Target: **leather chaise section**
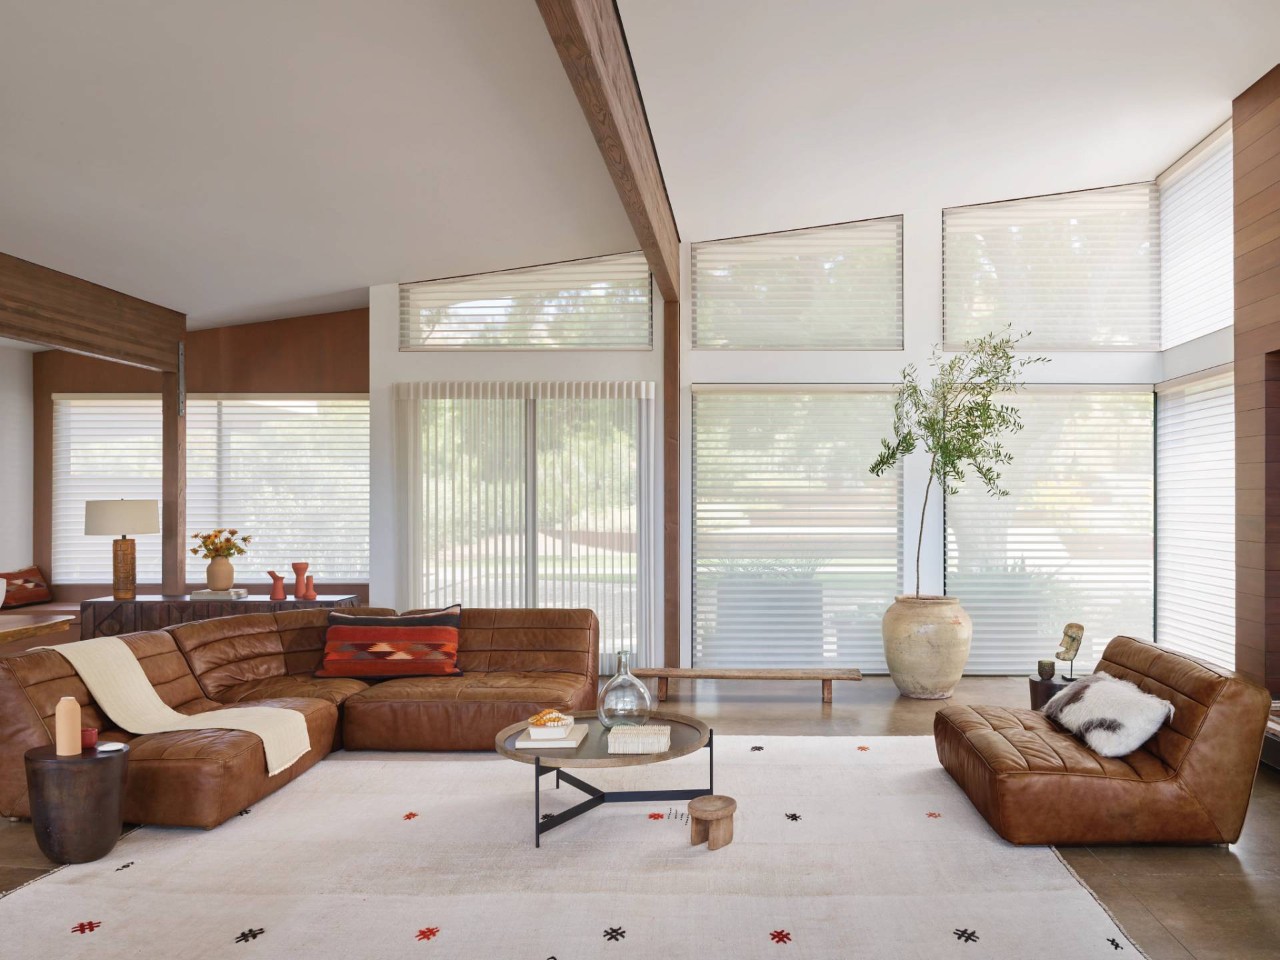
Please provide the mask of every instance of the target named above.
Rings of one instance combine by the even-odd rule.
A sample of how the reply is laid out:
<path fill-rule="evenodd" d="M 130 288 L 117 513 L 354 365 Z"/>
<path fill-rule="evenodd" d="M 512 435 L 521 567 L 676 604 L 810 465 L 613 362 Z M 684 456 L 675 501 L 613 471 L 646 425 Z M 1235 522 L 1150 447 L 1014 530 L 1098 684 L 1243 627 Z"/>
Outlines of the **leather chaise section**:
<path fill-rule="evenodd" d="M 934 733 L 938 758 L 990 825 L 1005 839 L 1020 844 L 1222 843 L 1238 840 L 1256 771 L 1270 700 L 1266 691 L 1231 674 L 1131 638 L 1117 637 L 1110 643 L 1098 668 L 1175 703 L 1175 715 L 1142 748 L 1122 758 L 1104 758 L 1039 712 L 986 706 L 947 706 L 935 714 Z"/>

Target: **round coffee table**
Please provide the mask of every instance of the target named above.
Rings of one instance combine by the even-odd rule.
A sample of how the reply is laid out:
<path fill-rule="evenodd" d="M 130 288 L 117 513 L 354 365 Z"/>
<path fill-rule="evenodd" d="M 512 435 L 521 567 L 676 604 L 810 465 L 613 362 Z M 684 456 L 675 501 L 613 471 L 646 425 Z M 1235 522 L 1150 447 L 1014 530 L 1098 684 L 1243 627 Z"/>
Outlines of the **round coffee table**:
<path fill-rule="evenodd" d="M 671 746 L 666 752 L 648 754 L 609 754 L 607 731 L 594 711 L 574 711 L 571 716 L 588 727 L 587 735 L 578 747 L 541 749 L 516 747 L 515 742 L 528 726 L 527 720 L 505 727 L 495 738 L 495 750 L 504 757 L 534 765 L 534 845 L 539 848 L 541 835 L 604 803 L 686 800 L 714 793 L 714 754 L 712 729 L 696 718 L 671 713 L 653 713 L 649 723 L 671 726 Z M 604 791 L 567 772 L 565 768 L 596 768 L 647 765 L 691 754 L 702 748 L 708 749 L 709 768 L 708 787 L 677 790 Z M 589 798 L 560 813 L 543 818 L 540 807 L 540 783 L 543 776 L 554 771 L 557 790 L 563 781 L 587 794 Z"/>

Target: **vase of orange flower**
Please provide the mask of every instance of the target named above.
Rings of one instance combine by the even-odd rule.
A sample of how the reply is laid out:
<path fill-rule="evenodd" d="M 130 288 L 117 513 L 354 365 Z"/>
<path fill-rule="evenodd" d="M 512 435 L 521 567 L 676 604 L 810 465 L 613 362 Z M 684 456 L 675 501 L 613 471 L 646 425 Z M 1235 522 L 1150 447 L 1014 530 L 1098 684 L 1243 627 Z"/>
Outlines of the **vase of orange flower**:
<path fill-rule="evenodd" d="M 230 590 L 234 583 L 234 568 L 230 558 L 245 554 L 252 537 L 248 535 L 239 535 L 238 530 L 219 528 L 207 534 L 196 533 L 191 536 L 200 545 L 190 548 L 191 555 L 200 556 L 209 561 L 206 570 L 206 581 L 208 589 L 220 591 Z"/>

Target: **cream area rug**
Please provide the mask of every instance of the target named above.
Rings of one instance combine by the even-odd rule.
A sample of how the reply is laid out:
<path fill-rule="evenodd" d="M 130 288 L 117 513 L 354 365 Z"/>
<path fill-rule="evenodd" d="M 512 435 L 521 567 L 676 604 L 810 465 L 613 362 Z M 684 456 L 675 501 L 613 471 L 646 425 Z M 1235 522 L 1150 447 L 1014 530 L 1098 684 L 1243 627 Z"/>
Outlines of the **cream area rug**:
<path fill-rule="evenodd" d="M 533 847 L 533 766 L 490 755 L 338 753 L 235 819 L 209 832 L 147 827 L 129 834 L 104 861 L 64 868 L 0 899 L 0 953 L 8 960 L 57 958 L 298 958 L 476 960 L 585 960 L 592 958 L 828 960 L 1019 960 L 1141 957 L 1141 953 L 1050 848 L 1014 848 L 993 833 L 938 764 L 931 738 L 716 737 L 716 790 L 738 800 L 733 843 L 717 851 L 691 846 L 685 802 L 606 804 L 543 835 L 541 850 Z M 685 758 L 649 766 L 575 773 L 606 789 L 675 789 L 706 785 L 706 750 Z M 556 790 L 553 775 L 543 779 L 543 812 L 555 813 L 583 798 L 567 784 Z"/>

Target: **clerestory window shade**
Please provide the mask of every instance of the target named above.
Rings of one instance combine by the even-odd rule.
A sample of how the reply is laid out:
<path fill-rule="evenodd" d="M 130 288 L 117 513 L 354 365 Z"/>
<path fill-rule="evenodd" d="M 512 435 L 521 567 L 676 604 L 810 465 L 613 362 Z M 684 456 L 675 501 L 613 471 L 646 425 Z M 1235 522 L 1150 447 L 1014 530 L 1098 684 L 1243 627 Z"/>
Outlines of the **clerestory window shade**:
<path fill-rule="evenodd" d="M 187 407 L 187 527 L 189 532 L 231 527 L 253 536 L 249 554 L 236 562 L 254 570 L 241 579 L 265 582 L 265 570 L 287 573 L 293 561 L 307 561 L 322 593 L 327 582 L 367 582 L 369 575 L 369 404 L 366 397 L 297 397 L 264 395 L 255 397 L 189 397 Z M 189 581 L 199 581 L 204 560 L 189 558 Z"/>
<path fill-rule="evenodd" d="M 638 252 L 441 280 L 403 284 L 400 288 L 400 350 L 405 351 L 444 349 L 584 349 L 611 350 L 651 349 L 652 343 L 652 295 L 650 274 L 644 254 Z"/>
<path fill-rule="evenodd" d="M 878 479 L 868 472 L 886 424 L 892 423 L 893 395 L 883 392 L 860 392 L 856 388 L 695 388 L 693 405 L 693 663 L 698 666 L 743 667 L 855 666 L 873 671 L 886 669 L 879 619 L 899 589 L 902 554 L 901 523 L 902 483 L 898 470 Z"/>
<path fill-rule="evenodd" d="M 697 348 L 822 350 L 827 349 L 899 350 L 903 343 L 902 252 L 903 218 L 896 217 L 694 244 L 692 250 L 693 347 Z"/>
<path fill-rule="evenodd" d="M 959 350 L 971 339 L 1010 326 L 1016 332 L 1029 331 L 1024 348 L 1047 350 L 1160 350 L 1160 275 L 1158 194 L 1154 183 L 1141 183 L 1063 194 L 948 209 L 943 211 L 943 286 L 944 346 Z"/>
<path fill-rule="evenodd" d="M 161 402 L 158 396 L 131 396 L 55 395 L 53 399 L 52 550 L 52 570 L 47 572 L 55 584 L 110 583 L 112 579 L 112 551 L 109 538 L 84 536 L 84 505 L 86 500 L 116 499 L 162 499 L 162 425 Z M 161 537 L 157 535 L 136 536 L 137 580 L 139 584 L 158 584 L 161 579 Z"/>
<path fill-rule="evenodd" d="M 413 606 L 442 606 L 456 602 L 479 607 L 588 607 L 600 619 L 602 654 L 631 650 L 647 658 L 654 633 L 653 428 L 653 382 L 621 382 L 440 382 L 397 385 L 402 516 L 406 529 L 403 592 Z M 602 669 L 611 673 L 613 664 L 606 658 Z"/>
<path fill-rule="evenodd" d="M 1230 123 L 1225 126 L 1159 179 L 1161 222 L 1161 259 L 1163 346 L 1168 348 L 1233 324 L 1234 297 L 1233 144 Z"/>
<path fill-rule="evenodd" d="M 1025 427 L 1003 444 L 1015 459 L 1002 469 L 1001 483 L 1011 492 L 1004 498 L 992 498 L 974 477 L 946 501 L 946 593 L 959 599 L 973 620 L 973 642 L 966 672 L 982 674 L 1026 673 L 1055 649 L 1066 622 L 1083 623 L 1086 637 L 1075 670 L 1088 672 L 1112 637 L 1120 633 L 1150 640 L 1153 634 L 1153 405 L 1151 392 L 1083 389 L 1022 393 L 1006 401 L 1020 409 Z"/>
<path fill-rule="evenodd" d="M 1230 371 L 1176 383 L 1157 392 L 1156 477 L 1157 594 L 1156 637 L 1157 643 L 1230 669 L 1235 667 L 1235 554 L 1234 379 Z"/>

